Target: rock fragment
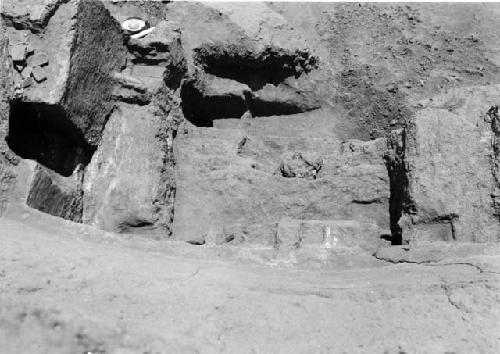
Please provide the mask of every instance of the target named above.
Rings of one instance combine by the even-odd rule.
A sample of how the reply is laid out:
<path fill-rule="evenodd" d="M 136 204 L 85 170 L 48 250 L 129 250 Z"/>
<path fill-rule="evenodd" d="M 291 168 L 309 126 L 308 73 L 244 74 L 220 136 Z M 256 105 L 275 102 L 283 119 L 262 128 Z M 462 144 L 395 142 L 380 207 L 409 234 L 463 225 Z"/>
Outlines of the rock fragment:
<path fill-rule="evenodd" d="M 291 178 L 295 177 L 298 178 L 316 179 L 317 175 L 321 169 L 323 162 L 321 158 L 318 158 L 312 161 L 305 158 L 299 152 L 294 152 L 285 157 L 285 158 L 278 168 L 279 173 L 284 177 Z"/>

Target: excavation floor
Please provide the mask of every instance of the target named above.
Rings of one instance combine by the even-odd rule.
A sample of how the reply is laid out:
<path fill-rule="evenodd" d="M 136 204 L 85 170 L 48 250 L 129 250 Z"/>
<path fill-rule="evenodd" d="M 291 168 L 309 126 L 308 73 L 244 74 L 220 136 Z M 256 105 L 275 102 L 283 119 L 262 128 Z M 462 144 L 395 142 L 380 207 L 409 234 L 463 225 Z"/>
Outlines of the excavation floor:
<path fill-rule="evenodd" d="M 232 257 L 225 262 L 223 257 L 200 257 L 197 246 L 174 244 L 153 248 L 154 242 L 144 243 L 100 232 L 33 212 L 27 212 L 0 220 L 0 353 L 135 353 L 139 352 L 178 353 L 403 353 L 494 353 L 500 351 L 500 256 L 475 256 L 464 260 L 422 264 L 389 264 L 338 270 L 307 270 L 294 267 L 277 267 Z"/>

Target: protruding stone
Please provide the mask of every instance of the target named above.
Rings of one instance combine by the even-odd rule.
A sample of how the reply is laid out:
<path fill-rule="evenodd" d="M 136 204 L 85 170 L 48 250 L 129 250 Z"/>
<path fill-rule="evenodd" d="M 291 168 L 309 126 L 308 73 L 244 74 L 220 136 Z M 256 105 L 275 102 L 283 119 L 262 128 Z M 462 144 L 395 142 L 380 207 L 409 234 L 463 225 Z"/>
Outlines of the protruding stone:
<path fill-rule="evenodd" d="M 12 59 L 15 63 L 24 62 L 26 59 L 27 52 L 27 48 L 25 44 L 15 44 L 10 47 L 10 54 L 12 58 Z"/>
<path fill-rule="evenodd" d="M 48 65 L 49 61 L 49 58 L 47 54 L 48 53 L 42 52 L 35 54 L 31 62 L 32 65 L 35 66 L 44 66 Z"/>

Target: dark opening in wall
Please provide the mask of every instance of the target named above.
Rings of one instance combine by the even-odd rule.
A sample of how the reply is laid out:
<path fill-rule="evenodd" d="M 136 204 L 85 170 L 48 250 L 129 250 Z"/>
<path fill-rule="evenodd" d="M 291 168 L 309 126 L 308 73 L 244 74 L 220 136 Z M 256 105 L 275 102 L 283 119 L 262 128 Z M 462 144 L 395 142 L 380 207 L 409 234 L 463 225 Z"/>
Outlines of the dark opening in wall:
<path fill-rule="evenodd" d="M 399 131 L 394 131 L 388 138 L 389 152 L 385 157 L 390 184 L 390 197 L 389 204 L 390 222 L 392 238 L 390 240 L 393 245 L 403 245 L 402 230 L 399 224 L 400 219 L 404 213 L 411 214 L 415 214 L 415 207 L 409 193 L 409 187 L 408 172 L 406 167 L 405 158 L 406 131 L 403 129 Z"/>
<path fill-rule="evenodd" d="M 182 85 L 180 95 L 182 100 L 181 104 L 184 116 L 188 120 L 196 126 L 205 127 L 213 127 L 213 119 L 230 118 L 239 118 L 244 114 L 247 109 L 246 103 L 243 97 L 235 95 L 205 96 L 199 91 L 194 82 L 188 81 Z"/>
<path fill-rule="evenodd" d="M 235 46 L 205 45 L 195 49 L 195 62 L 205 73 L 220 78 L 229 79 L 247 85 L 250 91 L 246 90 L 243 94 L 231 93 L 214 94 L 211 90 L 204 87 L 203 77 L 187 79 L 182 84 L 181 91 L 182 107 L 185 118 L 197 126 L 212 127 L 214 119 L 233 118 L 241 118 L 245 112 L 250 112 L 252 117 L 295 114 L 315 109 L 320 106 L 306 101 L 299 95 L 277 87 L 288 78 L 299 76 L 318 67 L 317 59 L 306 52 L 297 51 L 293 52 L 270 47 L 256 53 L 248 50 L 248 48 Z M 271 94 L 268 87 L 266 97 L 259 97 L 259 92 L 266 86 L 271 86 Z M 277 91 L 273 92 L 273 86 Z"/>
<path fill-rule="evenodd" d="M 35 160 L 42 165 L 64 176 L 70 176 L 79 164 L 88 165 L 96 148 L 87 143 L 78 129 L 67 117 L 63 109 L 58 106 L 41 103 L 30 103 L 18 101 L 13 101 L 10 106 L 9 131 L 6 140 L 11 150 L 22 158 Z"/>

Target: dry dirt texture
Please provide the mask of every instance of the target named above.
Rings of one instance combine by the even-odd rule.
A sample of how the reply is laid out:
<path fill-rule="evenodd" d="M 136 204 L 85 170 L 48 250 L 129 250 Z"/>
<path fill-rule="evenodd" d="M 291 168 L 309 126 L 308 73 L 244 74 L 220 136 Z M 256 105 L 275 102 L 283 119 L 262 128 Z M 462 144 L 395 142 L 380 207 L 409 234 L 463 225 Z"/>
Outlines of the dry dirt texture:
<path fill-rule="evenodd" d="M 0 353 L 500 353 L 500 29 L 498 4 L 218 3 L 113 0 L 1 0 L 0 19 Z M 129 17 L 145 20 L 144 32 L 136 33 L 121 26 Z"/>

